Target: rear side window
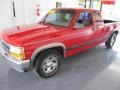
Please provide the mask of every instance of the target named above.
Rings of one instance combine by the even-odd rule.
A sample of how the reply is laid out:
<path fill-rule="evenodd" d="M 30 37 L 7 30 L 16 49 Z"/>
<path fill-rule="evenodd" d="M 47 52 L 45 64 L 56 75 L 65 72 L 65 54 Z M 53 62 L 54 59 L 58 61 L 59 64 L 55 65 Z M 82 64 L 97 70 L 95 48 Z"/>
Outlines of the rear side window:
<path fill-rule="evenodd" d="M 102 20 L 102 18 L 100 14 L 100 13 L 95 11 L 94 13 L 93 11 L 93 16 L 96 21 L 98 21 Z"/>

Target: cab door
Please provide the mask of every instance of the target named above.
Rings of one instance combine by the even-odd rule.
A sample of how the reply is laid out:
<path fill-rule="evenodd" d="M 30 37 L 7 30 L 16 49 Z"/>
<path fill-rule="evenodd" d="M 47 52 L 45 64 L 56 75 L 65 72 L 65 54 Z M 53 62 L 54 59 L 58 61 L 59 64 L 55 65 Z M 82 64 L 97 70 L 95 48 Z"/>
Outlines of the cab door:
<path fill-rule="evenodd" d="M 71 46 L 69 50 L 74 51 L 69 53 L 70 54 L 80 51 L 78 50 L 82 50 L 86 48 L 85 46 L 87 46 L 91 44 L 92 43 L 93 43 L 94 36 L 93 38 L 94 32 L 94 28 L 92 16 L 91 12 L 87 11 L 83 11 L 82 13 L 81 11 L 76 22 L 72 30 L 71 29 L 70 41 L 71 43 L 70 44 Z"/>

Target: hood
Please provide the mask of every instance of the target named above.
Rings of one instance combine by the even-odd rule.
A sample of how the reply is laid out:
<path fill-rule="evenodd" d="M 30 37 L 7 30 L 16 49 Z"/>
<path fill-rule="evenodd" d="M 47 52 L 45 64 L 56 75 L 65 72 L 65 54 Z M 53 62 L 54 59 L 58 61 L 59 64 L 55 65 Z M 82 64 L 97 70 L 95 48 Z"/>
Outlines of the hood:
<path fill-rule="evenodd" d="M 52 34 L 50 33 L 55 33 L 59 31 L 60 31 L 60 26 L 59 29 L 55 27 L 51 26 L 53 25 L 47 25 L 41 24 L 37 23 L 39 24 L 34 24 L 24 25 L 13 27 L 6 30 L 2 33 L 2 39 L 9 43 L 13 45 L 20 46 L 26 44 L 28 44 L 32 42 L 33 43 L 39 40 L 43 40 L 51 37 L 48 36 Z"/>

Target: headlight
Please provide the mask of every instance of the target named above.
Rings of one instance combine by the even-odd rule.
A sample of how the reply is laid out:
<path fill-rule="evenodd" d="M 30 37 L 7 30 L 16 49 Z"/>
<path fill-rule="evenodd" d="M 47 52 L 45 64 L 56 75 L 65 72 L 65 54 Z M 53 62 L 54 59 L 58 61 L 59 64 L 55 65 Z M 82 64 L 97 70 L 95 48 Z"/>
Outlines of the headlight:
<path fill-rule="evenodd" d="M 20 47 L 10 46 L 10 52 L 13 52 L 17 54 L 23 54 L 24 53 L 24 49 Z"/>
<path fill-rule="evenodd" d="M 25 57 L 24 48 L 11 45 L 6 42 L 2 40 L 2 46 L 9 54 L 11 56 L 15 58 L 19 61 L 23 61 L 21 60 L 25 59 Z"/>
<path fill-rule="evenodd" d="M 10 55 L 16 58 L 22 60 L 20 59 L 25 59 L 24 50 L 24 48 L 20 47 L 10 46 Z"/>

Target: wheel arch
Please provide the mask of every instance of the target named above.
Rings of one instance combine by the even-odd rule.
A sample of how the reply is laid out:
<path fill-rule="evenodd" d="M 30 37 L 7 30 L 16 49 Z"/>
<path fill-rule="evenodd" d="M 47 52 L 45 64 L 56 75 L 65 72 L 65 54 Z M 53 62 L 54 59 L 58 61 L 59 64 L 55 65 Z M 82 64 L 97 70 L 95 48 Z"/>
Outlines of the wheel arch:
<path fill-rule="evenodd" d="M 62 57 L 63 58 L 64 58 L 66 50 L 66 46 L 64 44 L 60 43 L 52 43 L 50 44 L 41 46 L 34 51 L 31 58 L 30 63 L 31 67 L 33 67 L 36 61 L 37 56 L 43 52 L 50 49 L 55 49 L 61 53 Z"/>
<path fill-rule="evenodd" d="M 115 33 L 116 33 L 117 36 L 119 32 L 118 30 L 115 30 L 111 32 L 110 33 L 108 37 L 109 40 L 110 38 L 114 32 Z"/>
<path fill-rule="evenodd" d="M 112 33 L 116 33 L 117 36 L 118 32 L 117 30 Z"/>

